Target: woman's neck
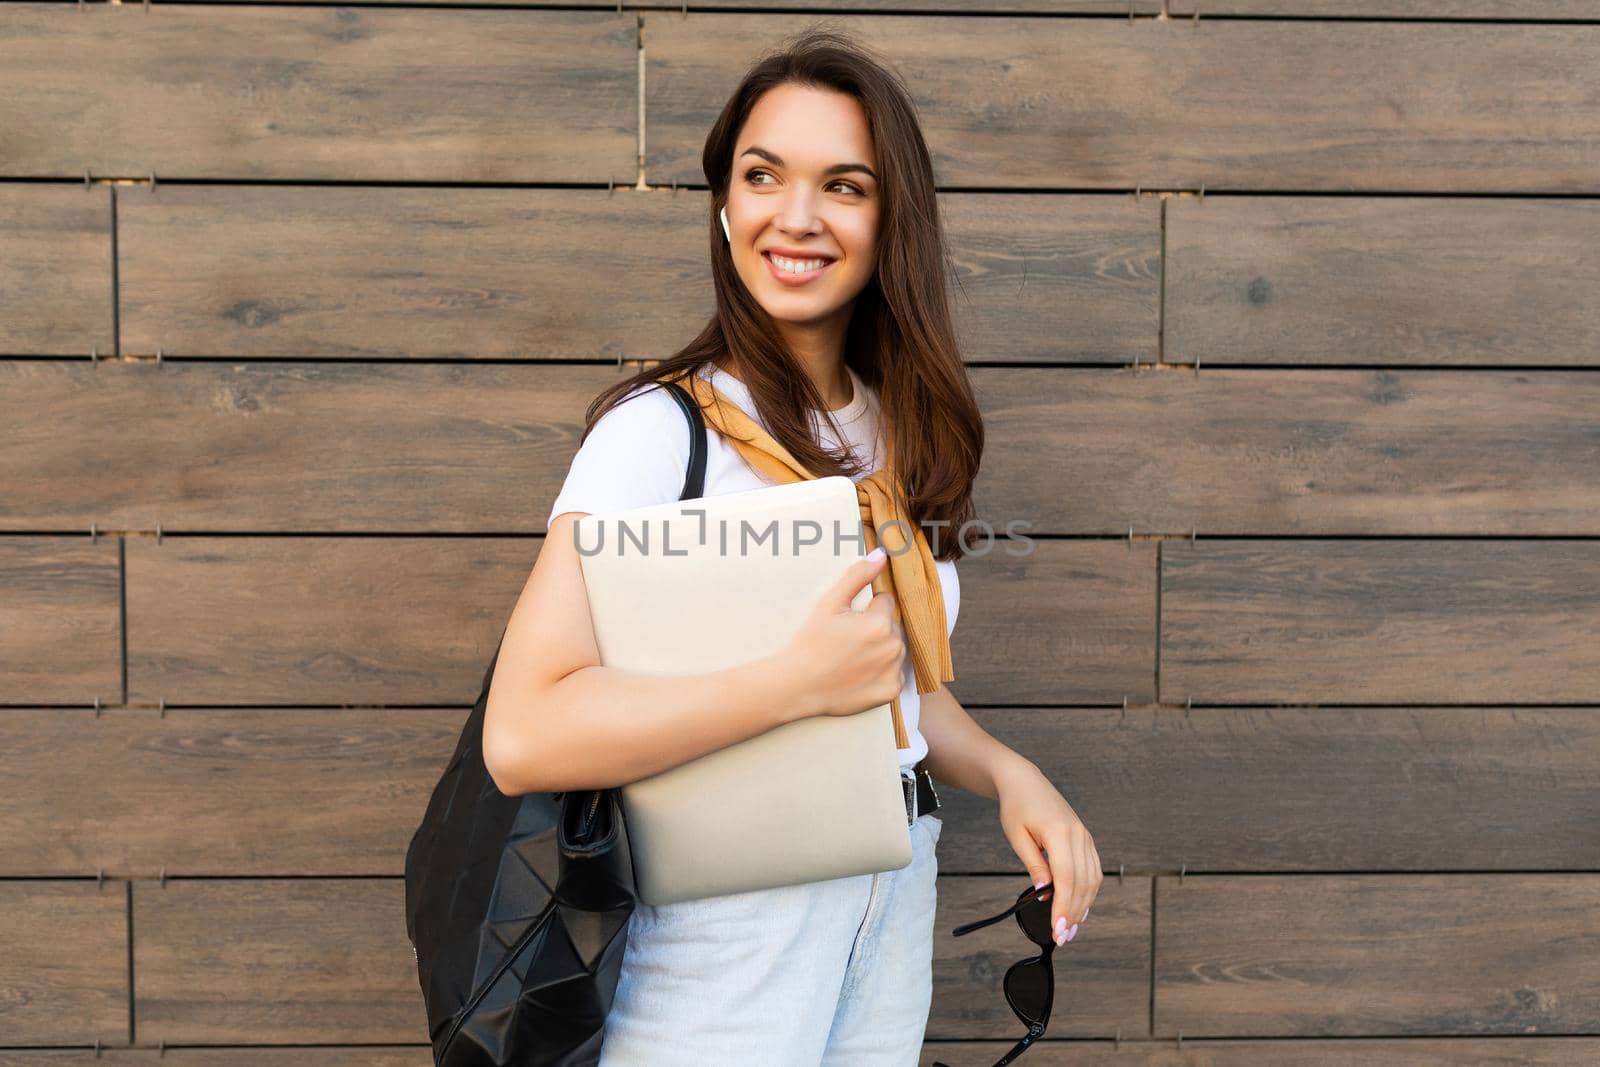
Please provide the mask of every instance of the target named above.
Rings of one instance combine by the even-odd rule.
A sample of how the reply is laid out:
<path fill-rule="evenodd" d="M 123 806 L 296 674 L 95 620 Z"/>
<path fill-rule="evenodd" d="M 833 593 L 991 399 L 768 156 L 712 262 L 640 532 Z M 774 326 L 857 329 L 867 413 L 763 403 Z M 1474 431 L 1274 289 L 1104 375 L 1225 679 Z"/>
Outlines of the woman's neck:
<path fill-rule="evenodd" d="M 809 365 L 802 358 L 802 365 L 823 398 L 826 409 L 832 412 L 843 410 L 855 402 L 854 381 L 842 359 L 834 359 L 833 366 L 819 370 Z M 728 373 L 737 380 L 744 382 L 732 356 L 724 356 L 716 361 L 716 366 Z"/>

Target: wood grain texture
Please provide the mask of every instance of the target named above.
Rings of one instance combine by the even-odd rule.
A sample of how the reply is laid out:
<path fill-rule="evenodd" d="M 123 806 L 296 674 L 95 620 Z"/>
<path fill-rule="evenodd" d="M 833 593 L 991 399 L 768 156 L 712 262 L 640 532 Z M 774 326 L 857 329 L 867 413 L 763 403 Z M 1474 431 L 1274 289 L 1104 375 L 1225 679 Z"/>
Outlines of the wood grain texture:
<path fill-rule="evenodd" d="M 691 339 L 714 311 L 705 235 L 707 200 L 702 192 L 548 189 L 324 188 L 157 185 L 156 190 L 127 190 L 119 198 L 123 345 L 129 352 L 269 358 L 506 359 L 615 360 L 664 357 L 663 338 Z"/>
<path fill-rule="evenodd" d="M 1160 672 L 1162 700 L 1213 703 L 1577 703 L 1594 701 L 1600 677 L 1600 543 L 1592 540 L 1254 541 L 1199 541 L 1162 544 Z"/>
<path fill-rule="evenodd" d="M 1113 363 L 1153 362 L 1159 353 L 1161 250 L 1160 202 L 1156 199 L 1089 195 L 944 193 L 939 200 L 955 270 L 947 288 L 964 360 L 974 366 L 992 362 Z"/>
<path fill-rule="evenodd" d="M 0 315 L 0 352 L 66 356 L 110 356 L 116 351 L 113 318 L 111 191 L 106 187 L 0 184 L 0 286 L 5 314 Z"/>
<path fill-rule="evenodd" d="M 321 357 L 576 360 L 659 359 L 694 336 L 713 312 L 707 243 L 708 197 L 698 190 L 436 189 L 245 186 L 158 186 L 118 193 L 122 348 L 136 354 L 251 356 L 259 359 Z M 940 198 L 953 258 L 952 307 L 969 361 L 1152 362 L 1158 355 L 1161 205 L 1153 198 L 947 193 Z"/>
<path fill-rule="evenodd" d="M 1033 761 L 1065 795 L 1094 838 L 1103 870 L 1316 873 L 1333 870 L 1410 872 L 1547 870 L 1577 872 L 1600 870 L 1600 791 L 1595 788 L 1595 767 L 1600 765 L 1600 718 L 1591 707 L 1389 707 L 973 708 L 969 712 L 992 735 Z M 941 788 L 941 871 L 952 874 L 1022 870 L 1000 830 L 998 804 L 961 790 Z"/>
<path fill-rule="evenodd" d="M 0 69 L 0 96 L 12 104 L 0 112 L 0 136 L 7 174 L 81 179 L 86 166 L 94 176 L 348 181 L 633 181 L 637 171 L 637 16 L 615 11 L 408 10 L 356 7 L 121 4 L 7 4 L 7 62 Z"/>
<path fill-rule="evenodd" d="M 989 433 L 975 493 L 979 517 L 999 534 L 1011 523 L 1028 535 L 1202 535 L 1483 535 L 1594 536 L 1600 526 L 1600 377 L 1581 371 L 1012 368 L 974 366 L 968 371 Z M 0 507 L 0 529 L 87 528 L 237 532 L 539 533 L 580 442 L 583 414 L 593 397 L 637 366 L 182 361 L 90 364 L 87 360 L 0 362 L 0 396 L 17 414 L 3 451 L 12 474 Z"/>
<path fill-rule="evenodd" d="M 127 1043 L 129 1026 L 127 884 L 109 880 L 99 884 L 92 879 L 0 881 L 0 1029 L 8 1045 Z"/>
<path fill-rule="evenodd" d="M 103 703 L 120 703 L 124 698 L 121 605 L 122 568 L 117 538 L 104 536 L 91 539 L 86 530 L 83 536 L 21 536 L 0 538 L 0 703 L 30 702 L 92 705 L 97 698 Z"/>
<path fill-rule="evenodd" d="M 219 1044 L 382 1043 L 426 1039 L 427 1023 L 417 969 L 405 927 L 403 882 L 399 879 L 167 880 L 165 885 L 143 881 L 133 885 L 135 1006 L 141 1043 Z"/>
<path fill-rule="evenodd" d="M 1600 353 L 1600 202 L 1568 199 L 1217 197 L 1175 197 L 1166 202 L 1165 360 L 1193 363 L 1596 366 Z"/>
<path fill-rule="evenodd" d="M 129 543 L 127 593 L 129 691 L 131 701 L 198 705 L 215 703 L 408 705 L 459 704 L 477 697 L 485 669 L 537 554 L 539 541 L 515 538 L 299 537 L 259 538 L 140 537 Z"/>
<path fill-rule="evenodd" d="M 1600 1002 L 1600 881 L 1591 874 L 1461 875 L 1350 875 L 1157 878 L 1153 1035 L 1230 1036 L 1590 1035 Z"/>
<path fill-rule="evenodd" d="M 1590 0 L 1432 0 L 1424 9 L 1403 0 L 1242 0 L 1168 0 L 1167 9 L 1172 16 L 1211 18 L 1243 15 L 1294 18 L 1372 18 L 1429 20 L 1452 19 L 1557 20 L 1593 20 L 1596 13 Z"/>
<path fill-rule="evenodd" d="M 174 704 L 460 704 L 477 696 L 480 677 L 542 542 L 515 538 L 314 537 L 222 538 L 136 537 L 128 544 L 127 615 L 130 700 Z M 952 644 L 957 676 L 950 688 L 962 699 L 976 702 L 1149 700 L 1153 689 L 1155 546 L 1040 541 L 1028 556 L 1007 559 L 1004 547 L 967 563 L 963 576 L 964 604 Z"/>
<path fill-rule="evenodd" d="M 167 709 L 163 715 L 150 708 L 105 710 L 14 708 L 0 713 L 0 751 L 5 752 L 8 802 L 0 808 L 0 876 L 96 875 L 127 878 L 241 875 L 402 876 L 404 855 L 437 780 L 453 752 L 468 709 Z"/>
<path fill-rule="evenodd" d="M 443 364 L 150 362 L 111 363 L 14 361 L 0 364 L 0 393 L 18 414 L 17 430 L 4 446 L 12 481 L 0 502 L 0 527 L 20 530 L 51 526 L 87 529 L 91 522 L 115 528 L 247 532 L 521 533 L 540 532 L 580 442 L 586 405 L 604 388 L 637 371 L 637 366 L 546 367 L 506 364 L 463 367 Z"/>
<path fill-rule="evenodd" d="M 1305 872 L 1333 870 L 1438 871 L 1593 870 L 1600 866 L 1600 792 L 1593 789 L 1593 768 L 1600 763 L 1600 717 L 1585 708 L 973 708 L 969 711 L 989 732 L 1033 761 L 1069 798 L 1096 840 L 1104 869 Z M 0 810 L 0 876 L 176 876 L 401 875 L 403 854 L 464 720 L 466 709 L 302 709 L 196 708 L 107 710 L 17 708 L 0 715 L 0 751 L 6 752 L 12 800 Z M 995 801 L 941 787 L 941 867 L 945 874 L 990 874 L 1022 868 L 1001 831 Z"/>
<path fill-rule="evenodd" d="M 913 92 L 941 186 L 1132 189 L 1138 186 L 1182 189 L 1546 193 L 1593 194 L 1600 185 L 1600 112 L 1588 104 L 1600 90 L 1600 25 L 1099 19 L 929 16 L 840 17 L 837 22 L 896 66 Z M 647 172 L 655 180 L 699 181 L 704 134 L 739 75 L 771 42 L 799 28 L 804 16 L 644 13 Z"/>
<path fill-rule="evenodd" d="M 1156 1039 L 1123 1033 L 1121 1040 L 1059 1040 L 1047 1038 L 1031 1046 L 1026 1055 L 1037 1065 L 1069 1067 L 1324 1067 L 1335 1062 L 1343 1067 L 1555 1067 L 1589 1067 L 1600 1054 L 1600 1040 L 1587 1037 L 1370 1038 L 1234 1040 L 1183 1035 L 1181 1045 L 1171 1038 Z M 918 1063 L 929 1067 L 938 1059 L 948 1063 L 991 1064 L 1012 1047 L 1013 1042 L 928 1042 Z"/>
<path fill-rule="evenodd" d="M 985 418 L 988 451 L 975 492 L 980 514 L 997 527 L 1016 517 L 1032 522 L 1029 532 L 1103 535 L 1149 534 L 1215 536 L 1399 535 L 1595 535 L 1600 527 L 1600 379 L 1590 372 L 1209 369 L 1191 370 L 976 368 L 970 375 Z"/>
<path fill-rule="evenodd" d="M 1081 541 L 1037 540 L 1029 544 L 1002 541 L 985 557 L 970 556 L 958 564 L 963 593 L 960 614 L 951 640 L 955 679 L 946 684 L 958 700 L 969 703 L 1055 703 L 1142 702 L 1154 699 L 1155 547 L 1151 542 L 1128 543 Z M 1027 551 L 1026 555 L 1010 556 L 1011 548 Z"/>
<path fill-rule="evenodd" d="M 0 1051 L 0 1067 L 192 1067 L 303 1067 L 311 1056 L 319 1067 L 433 1067 L 434 1059 L 427 1045 L 385 1047 L 370 1045 L 343 1047 L 323 1045 L 310 1049 L 304 1047 L 282 1048 L 240 1046 L 204 1048 L 112 1048 L 77 1050 Z"/>

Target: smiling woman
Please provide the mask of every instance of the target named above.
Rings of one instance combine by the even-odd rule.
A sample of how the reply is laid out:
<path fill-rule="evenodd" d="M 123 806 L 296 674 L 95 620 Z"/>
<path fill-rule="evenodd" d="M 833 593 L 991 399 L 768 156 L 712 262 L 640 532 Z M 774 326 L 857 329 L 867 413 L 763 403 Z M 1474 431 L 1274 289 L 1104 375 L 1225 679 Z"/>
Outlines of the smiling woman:
<path fill-rule="evenodd" d="M 886 64 L 835 32 L 811 30 L 754 65 L 735 89 L 704 144 L 716 313 L 697 336 L 677 352 L 602 391 L 589 407 L 583 438 L 548 518 L 548 534 L 507 628 L 484 719 L 484 757 L 502 791 L 601 789 L 636 781 L 810 714 L 852 714 L 893 699 L 913 861 L 900 869 L 634 909 L 601 1048 L 600 1067 L 760 1064 L 900 1065 L 917 1061 L 930 1006 L 939 819 L 933 779 L 1001 801 L 1002 826 L 1034 882 L 1056 881 L 1055 918 L 1082 914 L 1099 873 L 1098 859 L 1068 805 L 1033 764 L 985 733 L 942 684 L 954 679 L 949 643 L 961 601 L 955 563 L 970 549 L 973 485 L 983 451 L 984 427 L 951 325 L 946 289 L 950 273 L 930 158 L 908 90 Z M 573 530 L 576 516 L 678 500 L 694 440 L 663 381 L 684 386 L 705 416 L 703 496 L 742 491 L 783 479 L 844 475 L 857 483 L 892 563 L 862 577 L 875 591 L 865 611 L 816 612 L 779 654 L 717 674 L 655 677 L 600 665 Z M 904 530 L 885 540 L 883 514 Z M 828 789 L 827 768 L 817 768 L 817 789 Z"/>

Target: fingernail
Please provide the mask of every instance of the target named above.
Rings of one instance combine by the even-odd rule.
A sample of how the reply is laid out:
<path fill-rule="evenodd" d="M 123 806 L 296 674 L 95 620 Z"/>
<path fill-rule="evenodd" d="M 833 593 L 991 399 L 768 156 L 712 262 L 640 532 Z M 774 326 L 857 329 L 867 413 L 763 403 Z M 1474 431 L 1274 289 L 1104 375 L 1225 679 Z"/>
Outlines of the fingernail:
<path fill-rule="evenodd" d="M 880 546 L 867 554 L 866 558 L 872 561 L 876 561 L 885 557 L 886 553 L 884 549 Z"/>
<path fill-rule="evenodd" d="M 1056 920 L 1054 939 L 1058 945 L 1062 944 L 1066 938 L 1066 921 L 1065 917 L 1061 917 Z"/>
<path fill-rule="evenodd" d="M 1078 924 L 1073 924 L 1066 934 L 1066 940 L 1072 940 L 1079 928 Z"/>
<path fill-rule="evenodd" d="M 1080 921 L 1086 920 L 1089 910 L 1087 907 Z"/>
<path fill-rule="evenodd" d="M 1034 888 L 1037 889 L 1043 888 L 1047 884 L 1048 880 L 1041 880 L 1034 883 Z"/>

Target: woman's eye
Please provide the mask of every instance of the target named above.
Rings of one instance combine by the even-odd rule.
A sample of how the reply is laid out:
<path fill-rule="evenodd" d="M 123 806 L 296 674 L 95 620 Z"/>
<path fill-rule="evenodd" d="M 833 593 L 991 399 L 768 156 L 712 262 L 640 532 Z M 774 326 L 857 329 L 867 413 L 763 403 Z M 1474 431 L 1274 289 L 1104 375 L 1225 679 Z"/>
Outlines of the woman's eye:
<path fill-rule="evenodd" d="M 828 188 L 839 186 L 856 195 L 865 195 L 863 191 L 847 181 L 839 180 L 829 184 Z M 759 169 L 752 169 L 746 173 L 745 180 L 751 184 L 765 184 L 754 181 L 757 176 L 764 176 L 771 177 L 770 173 Z"/>

